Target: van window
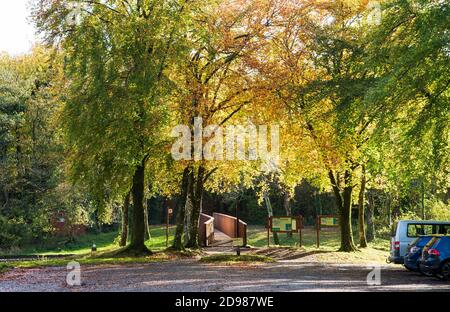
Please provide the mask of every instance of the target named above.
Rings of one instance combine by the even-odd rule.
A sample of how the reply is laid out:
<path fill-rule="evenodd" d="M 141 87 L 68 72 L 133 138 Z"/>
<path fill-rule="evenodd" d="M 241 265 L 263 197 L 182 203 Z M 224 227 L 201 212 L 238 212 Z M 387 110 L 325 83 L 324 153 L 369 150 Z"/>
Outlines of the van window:
<path fill-rule="evenodd" d="M 407 236 L 410 237 L 417 237 L 423 235 L 424 235 L 447 234 L 450 229 L 450 225 L 436 224 L 418 224 L 410 223 L 412 224 L 408 224 L 407 231 Z"/>
<path fill-rule="evenodd" d="M 450 225 L 441 225 L 440 235 L 441 234 L 446 235 L 450 234 Z"/>

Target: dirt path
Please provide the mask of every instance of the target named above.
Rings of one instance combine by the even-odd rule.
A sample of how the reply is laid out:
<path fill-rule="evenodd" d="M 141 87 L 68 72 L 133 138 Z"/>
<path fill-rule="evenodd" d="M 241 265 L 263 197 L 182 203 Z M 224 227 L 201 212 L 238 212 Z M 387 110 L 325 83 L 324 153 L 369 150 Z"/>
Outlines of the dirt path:
<path fill-rule="evenodd" d="M 226 266 L 201 264 L 193 260 L 139 265 L 115 266 L 88 266 L 82 267 L 82 286 L 73 288 L 67 286 L 65 281 L 68 271 L 61 267 L 30 269 L 16 269 L 0 276 L 0 292 L 14 291 L 19 292 L 86 291 L 120 291 L 131 292 L 135 291 L 152 292 L 156 291 L 169 292 L 189 292 L 222 291 L 238 292 L 243 291 L 255 292 L 292 291 L 450 291 L 450 283 L 420 276 L 395 266 L 384 266 L 381 271 L 382 286 L 368 286 L 366 280 L 371 269 L 364 265 L 322 265 L 281 261 L 277 263 L 254 266 Z"/>

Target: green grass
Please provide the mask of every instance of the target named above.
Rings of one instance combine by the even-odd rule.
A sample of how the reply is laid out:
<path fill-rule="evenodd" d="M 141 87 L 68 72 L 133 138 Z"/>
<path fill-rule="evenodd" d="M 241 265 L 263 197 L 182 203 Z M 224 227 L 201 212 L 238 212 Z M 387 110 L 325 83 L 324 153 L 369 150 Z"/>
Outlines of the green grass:
<path fill-rule="evenodd" d="M 157 249 L 165 249 L 166 247 L 166 227 L 164 226 L 151 226 L 150 229 L 151 238 L 150 240 L 146 242 L 147 247 L 152 250 Z M 171 246 L 172 245 L 176 229 L 175 225 L 170 227 L 169 228 L 169 246 Z"/>
<path fill-rule="evenodd" d="M 200 262 L 207 263 L 224 263 L 228 264 L 239 263 L 270 263 L 275 261 L 272 258 L 264 256 L 256 255 L 241 255 L 241 256 L 225 254 L 219 254 L 217 255 L 207 256 L 200 259 Z"/>
<path fill-rule="evenodd" d="M 76 238 L 74 242 L 67 242 L 67 239 L 57 239 L 52 245 L 34 246 L 30 246 L 10 252 L 4 252 L 0 253 L 4 255 L 10 254 L 23 255 L 71 255 L 83 255 L 91 252 L 92 245 L 95 243 L 99 252 L 114 250 L 118 247 L 115 241 L 118 236 L 118 232 L 109 232 L 111 233 L 89 234 Z M 150 231 L 151 239 L 146 242 L 147 247 L 152 250 L 162 250 L 166 248 L 166 230 L 165 226 L 151 226 Z M 169 227 L 169 247 L 172 243 L 175 231 L 175 227 Z"/>
<path fill-rule="evenodd" d="M 0 274 L 5 272 L 12 268 L 14 267 L 11 264 L 7 263 L 0 263 Z"/>
<path fill-rule="evenodd" d="M 165 226 L 152 226 L 150 230 L 151 239 L 146 242 L 147 247 L 156 253 L 152 255 L 144 257 L 114 256 L 120 250 L 115 241 L 118 235 L 117 232 L 94 234 L 90 234 L 79 237 L 73 242 L 63 244 L 64 241 L 57 242 L 50 247 L 46 246 L 29 246 L 19 250 L 15 250 L 14 254 L 19 255 L 38 255 L 42 257 L 39 260 L 21 261 L 6 263 L 0 263 L 0 274 L 12 268 L 27 268 L 57 266 L 66 266 L 69 262 L 74 261 L 78 262 L 82 265 L 113 265 L 137 263 L 146 263 L 159 262 L 188 257 L 193 257 L 197 255 L 195 252 L 180 252 L 166 251 L 166 230 Z M 172 244 L 175 227 L 169 227 L 169 246 Z M 68 256 L 60 259 L 54 259 L 46 258 L 46 255 L 55 255 Z M 91 254 L 91 247 L 94 242 L 98 248 L 95 254 Z M 3 253 L 9 255 L 12 253 Z"/>
<path fill-rule="evenodd" d="M 30 268 L 43 267 L 66 266 L 71 262 L 75 261 L 82 265 L 118 265 L 133 264 L 158 263 L 177 259 L 197 257 L 199 253 L 186 251 L 187 252 L 178 252 L 167 250 L 155 252 L 153 255 L 137 257 L 124 256 L 119 252 L 124 249 L 115 248 L 115 250 L 109 251 L 79 255 L 69 256 L 59 259 L 52 259 L 43 257 L 38 260 L 24 261 L 18 261 L 7 263 L 0 263 L 0 273 L 1 273 L 13 268 Z"/>
<path fill-rule="evenodd" d="M 91 257 L 77 258 L 70 257 L 63 259 L 54 259 L 30 261 L 15 262 L 9 265 L 17 268 L 27 268 L 42 267 L 63 266 L 67 266 L 70 262 L 75 261 L 83 265 L 120 265 L 129 264 L 150 263 L 167 261 L 171 258 L 163 254 L 158 255 L 146 257 L 134 257 L 112 258 L 95 258 Z"/>
<path fill-rule="evenodd" d="M 61 238 L 57 238 L 53 244 L 40 246 L 27 246 L 23 249 L 14 251 L 15 254 L 26 255 L 43 255 L 43 256 L 51 254 L 58 255 L 64 255 L 73 254 L 77 255 L 89 253 L 93 244 L 97 245 L 99 251 L 106 250 L 115 247 L 113 243 L 118 234 L 115 232 L 109 232 L 111 233 L 89 234 L 75 238 L 75 241 L 71 242 L 67 242 L 67 239 Z"/>

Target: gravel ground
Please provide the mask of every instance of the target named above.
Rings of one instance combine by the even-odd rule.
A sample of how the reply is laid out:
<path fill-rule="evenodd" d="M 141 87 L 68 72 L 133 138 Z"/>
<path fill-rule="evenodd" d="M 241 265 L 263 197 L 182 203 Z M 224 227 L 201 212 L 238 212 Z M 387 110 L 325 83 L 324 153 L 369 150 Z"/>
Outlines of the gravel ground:
<path fill-rule="evenodd" d="M 68 271 L 63 267 L 56 267 L 29 269 L 15 269 L 0 276 L 0 292 L 94 292 L 98 291 L 143 292 L 199 292 L 212 291 L 249 292 L 306 291 L 450 291 L 450 282 L 443 282 L 432 278 L 422 277 L 416 273 L 408 272 L 400 266 L 382 266 L 381 271 L 381 286 L 368 286 L 366 280 L 369 273 L 372 269 L 365 265 L 315 264 L 287 261 L 281 261 L 276 263 L 249 266 L 201 264 L 194 260 L 181 260 L 183 261 L 121 266 L 82 266 L 82 287 L 69 287 L 66 283 L 66 275 Z"/>

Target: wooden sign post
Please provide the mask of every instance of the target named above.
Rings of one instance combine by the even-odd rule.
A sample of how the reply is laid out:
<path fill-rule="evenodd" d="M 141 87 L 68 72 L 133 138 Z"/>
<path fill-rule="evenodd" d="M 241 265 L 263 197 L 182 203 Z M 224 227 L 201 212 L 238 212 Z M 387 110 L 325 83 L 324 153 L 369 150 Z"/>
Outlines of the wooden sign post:
<path fill-rule="evenodd" d="M 169 247 L 169 232 L 170 222 L 170 218 L 173 214 L 173 210 L 172 208 L 168 208 L 167 210 L 166 223 L 166 247 Z"/>
<path fill-rule="evenodd" d="M 334 228 L 339 227 L 339 216 L 331 215 L 321 215 L 317 216 L 316 224 L 317 238 L 317 248 L 320 248 L 320 232 L 322 228 Z"/>
<path fill-rule="evenodd" d="M 299 229 L 298 233 L 299 231 L 299 247 L 301 248 L 303 244 L 303 238 L 302 234 L 303 224 L 303 217 L 301 216 L 299 216 L 299 223 L 298 225 Z"/>
<path fill-rule="evenodd" d="M 290 216 L 284 217 L 272 217 L 268 218 L 267 227 L 267 246 L 270 247 L 270 232 L 275 233 L 299 233 L 299 246 L 302 247 L 303 239 L 302 235 L 303 223 L 303 217 L 301 216 L 294 217 Z"/>

